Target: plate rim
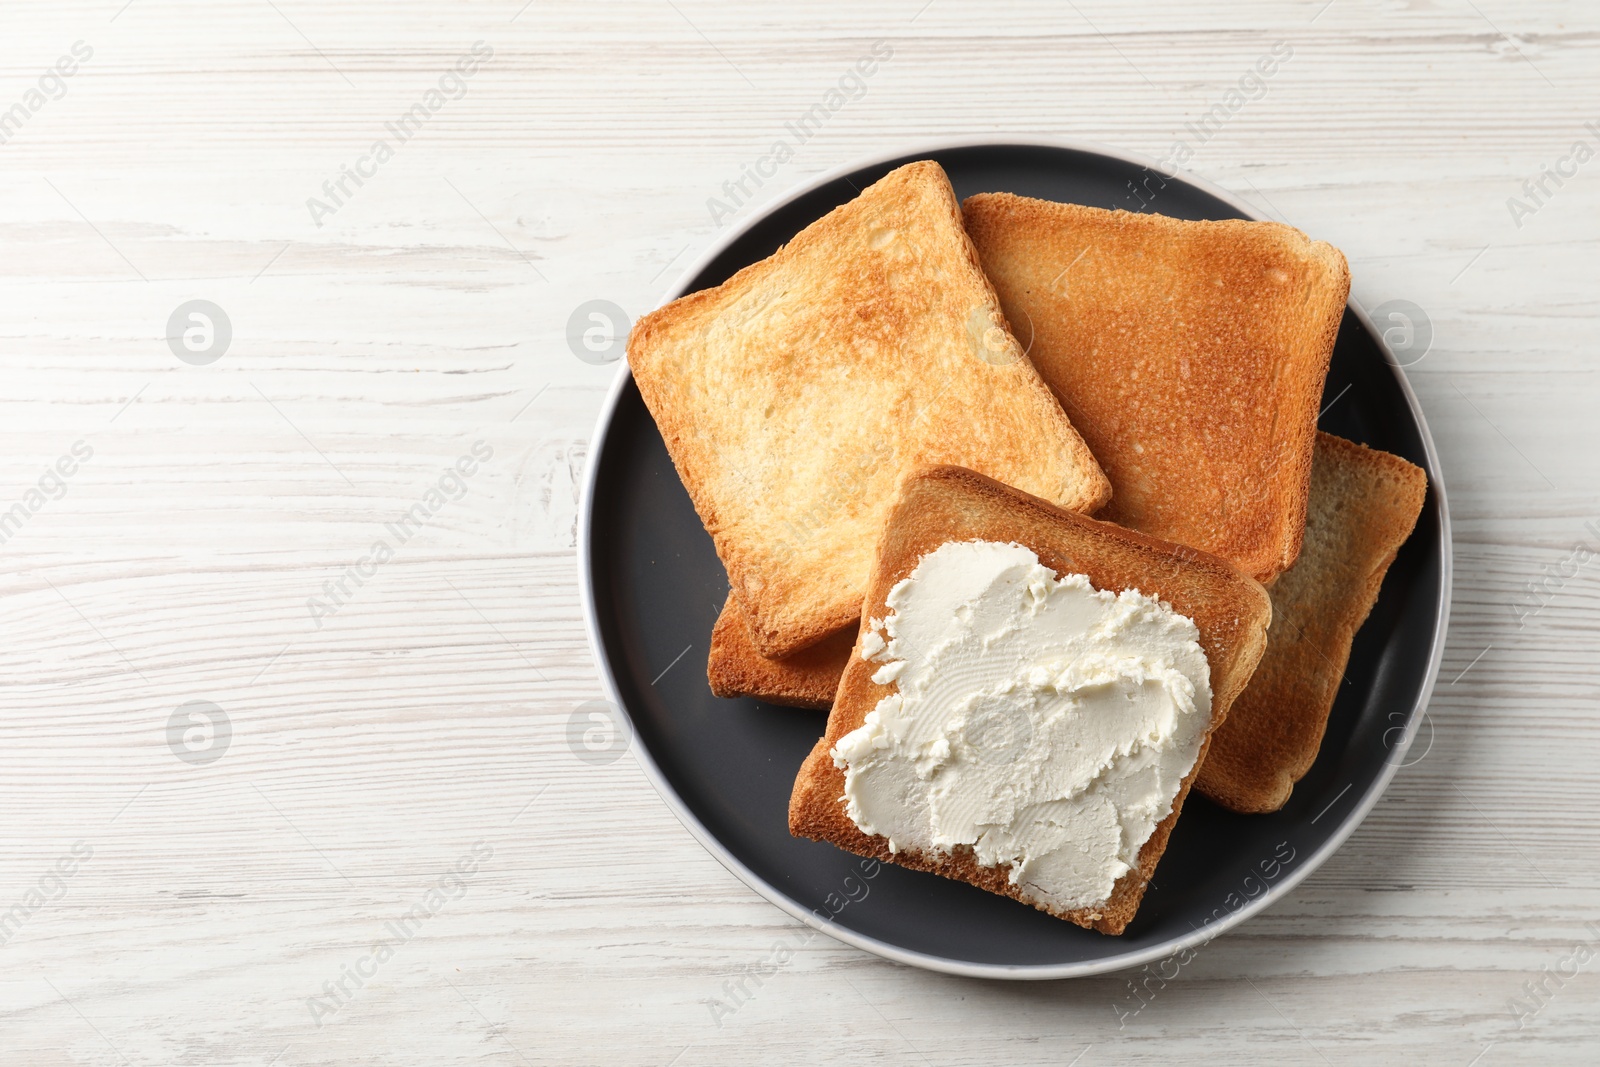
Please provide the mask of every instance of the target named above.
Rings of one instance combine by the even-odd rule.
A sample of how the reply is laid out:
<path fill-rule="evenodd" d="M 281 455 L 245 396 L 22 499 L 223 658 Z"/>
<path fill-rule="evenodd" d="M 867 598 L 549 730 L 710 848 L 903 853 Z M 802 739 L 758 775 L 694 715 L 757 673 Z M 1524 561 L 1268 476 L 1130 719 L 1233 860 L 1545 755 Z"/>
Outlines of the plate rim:
<path fill-rule="evenodd" d="M 695 839 L 730 872 L 774 906 L 808 926 L 850 946 L 905 965 L 963 977 L 1017 980 L 1047 980 L 1081 977 L 1130 969 L 1205 944 L 1250 918 L 1301 883 L 1337 852 L 1371 812 L 1402 766 L 1433 695 L 1446 644 L 1453 585 L 1453 543 L 1447 498 L 1436 447 L 1422 407 L 1399 360 L 1360 304 L 1351 295 L 1346 304 L 1383 353 L 1417 425 L 1436 502 L 1436 533 L 1441 543 L 1441 592 L 1435 613 L 1435 631 L 1423 683 L 1410 710 L 1403 735 L 1379 773 L 1323 844 L 1258 896 L 1211 924 L 1142 949 L 1064 964 L 986 964 L 948 958 L 906 948 L 858 932 L 816 915 L 750 869 L 706 828 L 675 791 L 643 743 L 629 744 L 630 752 L 666 804 Z M 919 154 L 974 147 L 1041 147 L 1097 155 L 1156 171 L 1168 179 L 1182 180 L 1228 204 L 1249 219 L 1266 221 L 1266 215 L 1228 190 L 1187 170 L 1168 171 L 1152 158 L 1085 139 L 997 132 L 910 142 L 835 166 L 790 188 L 714 239 L 665 291 L 656 308 L 680 297 L 694 278 L 734 242 L 780 208 L 821 187 L 860 169 Z M 601 638 L 595 602 L 590 548 L 600 459 L 618 406 L 632 375 L 624 357 L 599 413 L 589 447 L 578 514 L 577 557 L 581 601 L 587 638 L 608 700 L 627 721 L 631 737 L 638 737 Z"/>

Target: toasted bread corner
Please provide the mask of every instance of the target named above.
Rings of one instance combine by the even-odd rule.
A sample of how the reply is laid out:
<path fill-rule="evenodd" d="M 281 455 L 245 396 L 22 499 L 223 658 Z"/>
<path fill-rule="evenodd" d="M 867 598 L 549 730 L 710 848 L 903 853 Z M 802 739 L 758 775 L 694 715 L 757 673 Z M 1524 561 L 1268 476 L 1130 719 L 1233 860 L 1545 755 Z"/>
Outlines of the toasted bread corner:
<path fill-rule="evenodd" d="M 842 673 L 856 639 L 856 627 L 849 626 L 811 646 L 789 656 L 776 659 L 762 656 L 750 635 L 745 616 L 736 599 L 730 594 L 714 625 L 706 670 L 712 694 L 722 698 L 751 697 L 773 704 L 817 710 L 830 709 Z"/>

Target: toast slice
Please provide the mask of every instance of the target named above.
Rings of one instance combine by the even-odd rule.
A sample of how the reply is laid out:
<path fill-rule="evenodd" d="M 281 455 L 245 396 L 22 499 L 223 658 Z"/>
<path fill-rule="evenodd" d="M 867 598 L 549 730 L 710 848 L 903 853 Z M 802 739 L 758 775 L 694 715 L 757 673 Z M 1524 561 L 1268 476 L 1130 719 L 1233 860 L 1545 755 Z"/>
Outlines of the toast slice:
<path fill-rule="evenodd" d="M 1388 568 L 1414 528 L 1426 496 L 1427 480 L 1423 470 L 1400 458 L 1319 431 L 1312 473 L 1305 543 L 1298 561 L 1269 588 L 1275 616 L 1265 655 L 1225 723 L 1218 729 L 1196 785 L 1204 794 L 1233 811 L 1262 814 L 1280 809 L 1316 758 L 1357 630 L 1371 611 Z"/>
<path fill-rule="evenodd" d="M 856 627 L 847 627 L 809 647 L 782 658 L 766 658 L 756 648 L 744 616 L 731 592 L 713 628 L 707 672 L 712 694 L 719 697 L 754 697 L 770 703 L 819 710 L 829 709 L 856 637 Z"/>
<path fill-rule="evenodd" d="M 629 336 L 627 355 L 635 380 L 730 578 L 758 651 L 769 657 L 787 656 L 845 627 L 857 617 L 885 517 L 904 474 L 922 465 L 962 463 L 1068 508 L 1094 511 L 1109 498 L 1110 486 L 1089 450 L 1011 335 L 962 225 L 959 208 L 942 167 L 926 160 L 899 168 L 809 226 L 770 258 L 745 268 L 720 286 L 685 296 L 640 319 Z"/>
<path fill-rule="evenodd" d="M 1338 250 L 1277 222 L 1193 221 L 1058 203 L 999 193 L 973 196 L 964 203 L 964 221 L 1014 332 L 1110 478 L 1114 496 L 1100 518 L 1222 556 L 1264 583 L 1288 567 L 1300 552 L 1318 406 L 1349 287 L 1347 264 Z"/>
<path fill-rule="evenodd" d="M 788 812 L 791 834 L 830 842 L 848 851 L 962 881 L 1028 903 L 1074 923 L 1110 934 L 1121 933 L 1136 911 L 1217 725 L 1222 723 L 1264 649 L 1271 608 L 1265 589 L 1222 559 L 1076 514 L 966 469 L 944 466 L 917 473 L 905 484 L 885 530 L 863 610 L 865 623 L 842 679 L 825 734 L 801 766 Z M 864 833 L 845 811 L 845 772 L 835 765 L 832 750 L 846 734 L 859 728 L 884 697 L 898 692 L 898 685 L 873 681 L 878 667 L 858 654 L 874 631 L 870 619 L 887 619 L 889 592 L 929 554 L 946 543 L 976 540 L 1022 544 L 1059 575 L 1084 574 L 1097 591 L 1140 590 L 1193 620 L 1209 670 L 1212 699 L 1211 719 L 1194 765 L 1182 780 L 1170 809 L 1138 851 L 1137 863 L 1118 879 L 1108 900 L 1091 908 L 1052 908 L 1029 899 L 1009 879 L 1009 865 L 981 866 L 968 845 L 945 852 L 891 851 L 887 838 Z"/>

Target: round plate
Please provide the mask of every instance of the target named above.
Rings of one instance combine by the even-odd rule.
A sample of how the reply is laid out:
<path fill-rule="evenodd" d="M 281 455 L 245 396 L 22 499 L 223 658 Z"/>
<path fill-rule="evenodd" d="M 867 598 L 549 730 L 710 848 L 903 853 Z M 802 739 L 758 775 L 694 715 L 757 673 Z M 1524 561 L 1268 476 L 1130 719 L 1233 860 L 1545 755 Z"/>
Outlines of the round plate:
<path fill-rule="evenodd" d="M 824 729 L 826 714 L 711 696 L 704 671 L 710 632 L 728 591 L 726 576 L 625 365 L 598 421 L 581 508 L 579 558 L 586 625 L 605 683 L 633 729 L 635 755 L 668 804 L 713 855 L 777 907 L 840 940 L 900 962 L 968 976 L 1054 979 L 1130 967 L 1192 947 L 1243 920 L 1306 877 L 1348 837 L 1403 763 L 1435 680 L 1445 639 L 1452 560 L 1447 512 L 1433 445 L 1414 395 L 1366 316 L 1353 304 L 1346 310 L 1325 388 L 1323 429 L 1403 456 L 1429 471 L 1431 489 L 1419 525 L 1392 565 L 1379 601 L 1357 636 L 1319 757 L 1281 812 L 1241 817 L 1191 794 L 1135 920 L 1119 938 L 1101 935 L 968 885 L 889 865 L 876 866 L 824 843 L 790 837 L 786 807 L 797 769 Z M 1260 218 L 1253 209 L 1219 189 L 1191 178 L 1165 177 L 1148 161 L 1083 144 L 1012 140 L 1002 143 L 948 142 L 833 172 L 785 197 L 721 240 L 665 297 L 719 284 L 740 268 L 768 256 L 804 227 L 900 164 L 931 157 L 945 167 L 958 197 L 996 190 L 1108 208 L 1148 209 L 1184 219 Z"/>

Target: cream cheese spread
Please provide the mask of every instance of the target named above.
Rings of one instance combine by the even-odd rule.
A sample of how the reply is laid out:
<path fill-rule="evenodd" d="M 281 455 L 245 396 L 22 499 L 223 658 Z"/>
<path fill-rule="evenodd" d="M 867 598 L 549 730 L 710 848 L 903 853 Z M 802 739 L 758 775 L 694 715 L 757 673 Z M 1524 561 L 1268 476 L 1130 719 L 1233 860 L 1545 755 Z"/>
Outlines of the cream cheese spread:
<path fill-rule="evenodd" d="M 873 681 L 897 686 L 830 753 L 844 774 L 846 813 L 864 833 L 887 837 L 890 849 L 945 853 L 969 845 L 981 866 L 1009 865 L 1009 880 L 1029 900 L 1065 910 L 1104 904 L 1158 824 L 1170 813 L 1182 781 L 1194 765 L 1211 718 L 1210 671 L 1193 620 L 1139 591 L 1097 591 L 1083 574 L 1056 575 L 1027 547 L 988 541 L 948 542 L 926 556 L 887 596 L 888 617 L 870 620 L 860 654 L 876 666 Z"/>

